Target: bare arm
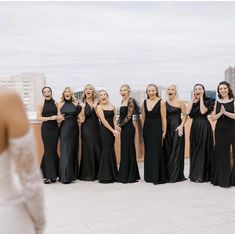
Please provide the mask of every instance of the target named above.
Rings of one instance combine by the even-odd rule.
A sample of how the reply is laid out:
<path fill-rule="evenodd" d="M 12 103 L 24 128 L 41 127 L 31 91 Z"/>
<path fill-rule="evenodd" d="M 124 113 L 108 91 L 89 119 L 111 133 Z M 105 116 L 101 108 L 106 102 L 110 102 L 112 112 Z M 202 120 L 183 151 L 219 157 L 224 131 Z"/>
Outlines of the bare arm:
<path fill-rule="evenodd" d="M 178 135 L 181 136 L 183 135 L 183 128 L 187 120 L 186 109 L 186 107 L 183 101 L 180 101 L 180 106 L 181 112 L 183 115 L 182 121 L 180 125 L 177 127 L 175 131 L 178 131 Z"/>
<path fill-rule="evenodd" d="M 60 103 L 58 103 L 57 114 L 58 118 L 57 116 L 57 122 L 60 123 L 64 120 L 64 115 L 61 114 L 61 107 L 63 106 L 64 102 Z"/>
<path fill-rule="evenodd" d="M 232 119 L 235 119 L 235 113 L 230 112 L 226 111 L 223 105 L 222 104 L 221 110 L 222 114 Z"/>
<path fill-rule="evenodd" d="M 143 128 L 145 120 L 145 112 L 144 103 L 142 104 L 141 113 L 141 118 L 142 128 Z"/>
<path fill-rule="evenodd" d="M 109 130 L 114 134 L 112 135 L 115 135 L 119 132 L 117 131 L 113 128 L 112 128 L 106 119 L 105 119 L 102 106 L 98 105 L 97 108 L 97 112 L 100 119 L 103 125 Z"/>
<path fill-rule="evenodd" d="M 200 98 L 200 110 L 201 114 L 205 114 L 208 110 L 209 109 L 205 106 L 203 98 L 203 93 Z"/>
<path fill-rule="evenodd" d="M 222 116 L 222 113 L 220 109 L 220 112 L 216 114 L 217 101 L 214 108 L 214 109 L 211 114 L 211 120 L 214 121 L 218 119 Z"/>
<path fill-rule="evenodd" d="M 85 120 L 85 104 L 84 103 L 80 103 L 81 108 L 81 112 L 79 113 L 77 121 L 79 122 L 77 123 L 83 123 Z"/>
<path fill-rule="evenodd" d="M 161 101 L 161 113 L 162 127 L 162 139 L 166 138 L 165 137 L 167 125 L 166 116 L 166 106 L 164 101 Z"/>
<path fill-rule="evenodd" d="M 186 114 L 189 115 L 192 109 L 193 104 L 194 100 L 194 98 L 192 99 L 188 102 L 186 110 Z"/>

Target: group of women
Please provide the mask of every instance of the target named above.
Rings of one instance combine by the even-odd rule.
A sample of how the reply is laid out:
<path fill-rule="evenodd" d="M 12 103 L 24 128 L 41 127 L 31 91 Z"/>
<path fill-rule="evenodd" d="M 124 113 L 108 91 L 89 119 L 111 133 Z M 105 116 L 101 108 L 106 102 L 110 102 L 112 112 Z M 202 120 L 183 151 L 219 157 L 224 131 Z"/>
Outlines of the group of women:
<path fill-rule="evenodd" d="M 139 131 L 138 140 L 140 148 L 144 150 L 144 181 L 156 184 L 186 180 L 184 173 L 184 161 L 185 141 L 184 126 L 189 116 L 192 120 L 190 135 L 190 170 L 189 177 L 192 182 L 207 182 L 224 187 L 229 187 L 235 185 L 235 106 L 233 94 L 229 83 L 222 81 L 217 87 L 218 97 L 216 103 L 206 96 L 205 87 L 201 84 L 196 84 L 193 89 L 192 98 L 186 106 L 178 97 L 176 85 L 170 85 L 167 89 L 168 98 L 166 102 L 160 98 L 158 87 L 154 84 L 149 84 L 146 89 L 147 98 L 143 102 L 141 110 L 141 119 L 139 108 L 134 98 L 132 98 L 130 86 L 126 84 L 120 87 L 120 93 L 122 100 L 118 120 L 116 121 L 116 110 L 109 100 L 107 90 L 99 90 L 98 96 L 93 86 L 89 84 L 85 86 L 82 100 L 76 99 L 71 88 L 66 87 L 63 92 L 61 100 L 58 104 L 52 99 L 52 91 L 50 87 L 44 87 L 42 91 L 45 100 L 40 105 L 37 112 L 37 118 L 42 121 L 42 138 L 44 145 L 44 153 L 41 165 L 45 183 L 55 182 L 58 176 L 61 183 L 69 183 L 78 179 L 88 181 L 97 180 L 102 183 L 109 183 L 113 182 L 130 183 L 137 182 L 140 178 L 136 155 L 135 138 L 136 130 Z M 114 147 L 115 138 L 120 136 L 120 163 L 118 169 Z M 211 125 L 208 119 L 210 113 L 212 120 L 217 120 L 214 137 Z M 57 147 L 58 139 L 60 139 L 60 159 L 57 153 Z M 81 145 L 81 158 L 79 163 L 78 150 Z M 79 138 L 79 129 L 82 133 Z"/>

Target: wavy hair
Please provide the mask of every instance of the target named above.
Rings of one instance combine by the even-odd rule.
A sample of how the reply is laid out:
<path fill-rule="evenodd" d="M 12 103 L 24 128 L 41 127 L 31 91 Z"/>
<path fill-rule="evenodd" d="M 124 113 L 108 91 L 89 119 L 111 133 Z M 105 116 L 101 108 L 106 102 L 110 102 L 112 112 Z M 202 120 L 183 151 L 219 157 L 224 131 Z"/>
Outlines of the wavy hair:
<path fill-rule="evenodd" d="M 224 85 L 228 88 L 229 92 L 228 94 L 229 98 L 230 99 L 234 98 L 233 92 L 231 88 L 231 85 L 226 81 L 221 81 L 218 85 L 217 90 L 218 96 L 221 100 L 222 98 L 222 97 L 220 93 L 219 92 L 219 87 L 220 85 Z"/>
<path fill-rule="evenodd" d="M 94 101 L 98 99 L 97 97 L 97 93 L 94 86 L 90 84 L 89 84 L 85 85 L 85 86 L 83 90 L 82 98 L 82 102 L 84 102 L 86 99 L 85 89 L 86 90 L 89 86 L 92 90 L 92 100 Z"/>
<path fill-rule="evenodd" d="M 64 94 L 66 90 L 69 90 L 71 94 L 71 101 L 73 102 L 77 101 L 77 98 L 76 98 L 72 89 L 73 88 L 68 87 L 65 87 L 62 93 L 61 100 L 61 102 L 64 102 L 65 101 L 65 97 Z"/>

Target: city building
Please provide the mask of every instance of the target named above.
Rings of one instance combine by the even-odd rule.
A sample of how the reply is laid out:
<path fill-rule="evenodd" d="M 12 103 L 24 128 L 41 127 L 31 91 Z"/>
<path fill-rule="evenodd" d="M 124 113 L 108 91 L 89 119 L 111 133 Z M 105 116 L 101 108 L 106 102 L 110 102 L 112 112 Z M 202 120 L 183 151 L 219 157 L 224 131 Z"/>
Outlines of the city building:
<path fill-rule="evenodd" d="M 235 93 L 235 66 L 234 68 L 230 67 L 226 69 L 225 72 L 225 80 L 229 83 L 230 83 L 232 89 Z"/>
<path fill-rule="evenodd" d="M 41 90 L 46 84 L 46 77 L 41 73 L 21 73 L 21 74 L 9 76 L 10 77 L 0 77 L 0 86 L 4 86 L 9 87 L 14 89 L 19 93 L 22 98 L 25 107 L 27 112 L 32 112 L 36 111 L 37 106 L 40 102 L 42 98 Z"/>

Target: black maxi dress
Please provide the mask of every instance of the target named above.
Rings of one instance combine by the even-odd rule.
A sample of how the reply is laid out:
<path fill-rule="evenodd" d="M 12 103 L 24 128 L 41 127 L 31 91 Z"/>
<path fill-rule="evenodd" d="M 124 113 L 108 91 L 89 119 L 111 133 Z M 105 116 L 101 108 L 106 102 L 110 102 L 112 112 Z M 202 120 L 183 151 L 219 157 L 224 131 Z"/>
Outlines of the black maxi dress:
<path fill-rule="evenodd" d="M 207 113 L 201 115 L 200 108 L 200 101 L 193 104 L 191 111 L 189 115 L 193 120 L 190 131 L 190 172 L 189 177 L 191 181 L 200 182 L 207 182 L 211 180 L 211 162 L 213 151 L 213 134 L 211 125 L 207 117 L 211 110 L 211 101 L 208 97 L 208 99 L 204 100 L 204 104 L 208 109 Z"/>
<path fill-rule="evenodd" d="M 115 152 L 114 148 L 115 138 L 112 132 L 108 129 L 101 123 L 100 126 L 100 133 L 102 141 L 102 150 L 99 169 L 98 178 L 99 182 L 102 183 L 111 183 L 117 181 L 117 165 Z M 104 110 L 103 112 L 105 118 L 112 128 L 114 128 L 114 124 L 113 120 L 114 116 L 114 110 Z"/>
<path fill-rule="evenodd" d="M 167 102 L 166 101 L 167 119 L 167 129 L 165 138 L 164 143 L 164 149 L 165 155 L 167 162 L 167 169 L 169 180 L 169 182 L 177 182 L 186 180 L 185 176 L 184 175 L 184 163 L 185 143 L 185 136 L 184 132 L 181 138 L 178 134 L 178 131 L 175 131 L 178 126 L 182 123 L 181 116 L 181 109 L 177 107 L 171 105 Z"/>
<path fill-rule="evenodd" d="M 102 146 L 99 129 L 100 125 L 99 120 L 97 116 L 94 108 L 90 106 L 86 101 L 85 103 L 85 121 L 81 126 L 81 131 L 82 149 L 80 166 L 79 179 L 82 180 L 89 181 L 93 181 L 98 179 L 98 173 Z"/>
<path fill-rule="evenodd" d="M 136 152 L 134 139 L 135 137 L 135 128 L 133 122 L 132 117 L 135 112 L 135 104 L 134 99 L 130 98 L 127 106 L 121 106 L 120 109 L 120 113 L 118 123 L 120 126 L 122 130 L 121 131 L 121 156 L 119 169 L 118 176 L 118 182 L 125 183 L 132 183 L 137 182 L 140 178 L 137 162 L 136 157 Z"/>
<path fill-rule="evenodd" d="M 77 121 L 77 117 L 81 110 L 81 106 L 79 105 L 75 106 L 71 101 L 66 100 L 64 104 L 61 108 L 61 114 L 63 114 L 65 119 L 62 122 L 60 128 L 60 133 L 61 153 L 59 171 L 60 177 L 60 181 L 63 183 L 69 183 L 76 180 L 78 176 L 78 143 L 79 129 Z"/>
<path fill-rule="evenodd" d="M 211 181 L 213 185 L 217 185 L 222 187 L 226 187 L 235 186 L 235 120 L 223 115 L 216 121 L 215 132 L 215 146 L 212 166 L 213 164 L 212 173 L 212 181 Z M 234 100 L 227 103 L 221 103 L 217 101 L 216 110 L 216 114 L 220 113 L 221 105 L 224 105 L 225 110 L 231 113 L 234 113 Z"/>
<path fill-rule="evenodd" d="M 44 152 L 41 163 L 41 168 L 43 176 L 43 178 L 47 179 L 56 180 L 59 174 L 59 158 L 57 152 L 57 148 L 59 133 L 59 128 L 56 120 L 50 120 L 42 123 L 41 128 L 41 137 L 43 142 L 44 148 Z M 54 115 L 57 115 L 57 109 L 54 99 L 49 99 L 51 100 L 45 100 L 44 103 L 42 111 L 42 117 L 50 117 Z"/>
<path fill-rule="evenodd" d="M 154 184 L 160 184 L 168 182 L 167 172 L 166 167 L 166 162 L 164 156 L 162 141 L 162 124 L 160 107 L 161 105 L 161 98 L 155 105 L 151 111 L 148 111 L 147 107 L 146 100 L 144 101 L 145 115 L 145 120 L 143 128 L 143 134 L 145 150 L 144 163 L 144 179 L 146 182 L 150 182 Z"/>

